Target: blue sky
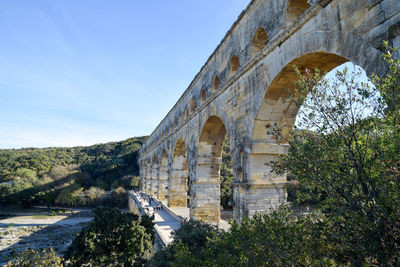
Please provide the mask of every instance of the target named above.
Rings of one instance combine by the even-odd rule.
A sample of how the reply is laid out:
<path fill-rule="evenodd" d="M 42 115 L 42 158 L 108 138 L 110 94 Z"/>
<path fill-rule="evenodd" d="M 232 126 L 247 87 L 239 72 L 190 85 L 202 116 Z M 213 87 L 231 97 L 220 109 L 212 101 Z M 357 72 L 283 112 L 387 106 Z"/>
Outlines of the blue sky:
<path fill-rule="evenodd" d="M 110 1 L 102 0 L 18 0 L 2 0 L 0 4 L 0 89 L 0 148 L 63 146 L 88 145 L 102 142 L 122 140 L 130 137 L 150 134 L 175 103 L 241 12 L 250 0 L 220 0 L 216 1 L 158 0 L 149 1 L 127 0 Z"/>

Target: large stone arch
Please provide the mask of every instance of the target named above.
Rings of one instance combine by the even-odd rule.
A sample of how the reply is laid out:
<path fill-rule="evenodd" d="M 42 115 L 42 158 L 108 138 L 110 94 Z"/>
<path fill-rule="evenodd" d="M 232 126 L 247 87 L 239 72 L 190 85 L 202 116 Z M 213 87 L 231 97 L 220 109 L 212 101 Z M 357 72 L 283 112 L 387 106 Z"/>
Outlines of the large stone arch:
<path fill-rule="evenodd" d="M 188 168 L 187 149 L 185 141 L 182 139 L 178 139 L 175 144 L 173 151 L 171 174 L 169 181 L 168 190 L 168 207 L 187 207 L 188 191 Z"/>
<path fill-rule="evenodd" d="M 242 192 L 241 201 L 244 205 L 239 208 L 238 216 L 251 216 L 257 213 L 267 213 L 286 201 L 286 175 L 278 175 L 272 172 L 270 168 L 265 163 L 275 159 L 280 155 L 288 152 L 287 137 L 294 124 L 298 110 L 294 104 L 287 100 L 286 90 L 292 86 L 297 77 L 291 68 L 293 64 L 303 68 L 313 68 L 317 67 L 322 70 L 328 71 L 345 62 L 350 61 L 364 68 L 368 75 L 372 72 L 382 74 L 385 68 L 380 59 L 380 52 L 363 39 L 353 34 L 334 31 L 318 31 L 294 37 L 283 45 L 279 50 L 267 56 L 264 60 L 271 62 L 268 57 L 274 57 L 273 64 L 269 65 L 268 74 L 263 91 L 259 92 L 263 97 L 254 100 L 255 113 L 253 123 L 249 133 L 251 140 L 246 165 L 247 172 L 245 182 L 241 188 Z M 267 135 L 267 129 L 275 125 L 282 128 L 282 136 Z"/>
<path fill-rule="evenodd" d="M 196 173 L 196 179 L 193 184 L 194 195 L 192 199 L 191 214 L 191 219 L 200 220 L 207 222 L 219 222 L 220 218 L 220 170 L 219 170 L 222 159 L 222 152 L 223 142 L 227 133 L 226 128 L 221 118 L 214 116 L 210 116 L 206 121 L 202 127 L 198 145 Z"/>
<path fill-rule="evenodd" d="M 268 70 L 269 78 L 259 93 L 262 97 L 254 99 L 253 104 L 255 113 L 253 114 L 254 121 L 250 129 L 249 134 L 253 142 L 266 142 L 271 143 L 273 137 L 266 135 L 266 127 L 276 122 L 283 127 L 283 134 L 286 136 L 293 126 L 297 111 L 292 103 L 284 100 L 286 99 L 285 90 L 293 86 L 293 81 L 297 78 L 291 66 L 296 65 L 302 68 L 307 68 L 312 69 L 316 67 L 321 70 L 328 71 L 345 62 L 350 61 L 357 65 L 361 66 L 368 74 L 375 73 L 379 75 L 384 74 L 386 67 L 381 60 L 381 52 L 376 49 L 369 43 L 360 37 L 351 33 L 345 33 L 337 31 L 316 31 L 300 36 L 296 36 L 284 44 L 279 51 L 268 56 L 274 57 L 274 64 L 269 66 Z M 268 60 L 267 56 L 264 60 Z"/>

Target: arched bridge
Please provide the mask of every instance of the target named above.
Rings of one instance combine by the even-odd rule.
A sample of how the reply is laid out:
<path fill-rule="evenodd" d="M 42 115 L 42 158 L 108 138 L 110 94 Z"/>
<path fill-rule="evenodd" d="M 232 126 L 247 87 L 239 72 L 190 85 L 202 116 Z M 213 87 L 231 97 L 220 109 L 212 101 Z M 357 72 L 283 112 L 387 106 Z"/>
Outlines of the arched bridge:
<path fill-rule="evenodd" d="M 380 59 L 383 39 L 395 46 L 400 46 L 400 0 L 253 0 L 242 13 L 175 105 L 153 132 L 140 151 L 139 163 L 142 189 L 162 200 L 166 200 L 171 207 L 190 207 L 190 218 L 210 222 L 218 222 L 220 218 L 220 190 L 219 179 L 222 145 L 226 134 L 230 144 L 234 174 L 233 198 L 234 218 L 238 220 L 243 216 L 251 216 L 257 213 L 267 213 L 286 201 L 286 176 L 273 173 L 265 163 L 288 151 L 287 137 L 294 124 L 298 109 L 294 104 L 286 100 L 285 90 L 291 87 L 296 76 L 290 68 L 292 64 L 310 68 L 316 67 L 328 71 L 345 62 L 350 61 L 362 67 L 369 74 L 373 72 L 379 74 L 385 71 Z M 282 128 L 282 136 L 268 135 L 266 129 L 275 123 Z"/>

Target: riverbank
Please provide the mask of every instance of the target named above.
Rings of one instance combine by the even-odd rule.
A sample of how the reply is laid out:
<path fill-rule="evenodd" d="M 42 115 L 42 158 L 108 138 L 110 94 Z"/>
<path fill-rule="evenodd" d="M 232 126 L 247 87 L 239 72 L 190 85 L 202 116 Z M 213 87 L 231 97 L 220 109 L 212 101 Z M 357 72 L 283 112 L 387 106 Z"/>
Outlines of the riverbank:
<path fill-rule="evenodd" d="M 74 238 L 87 223 L 93 219 L 88 211 L 82 210 L 53 209 L 54 212 L 38 208 L 32 209 L 19 209 L 15 210 L 5 209 L 0 209 L 0 214 L 4 214 L 0 219 L 0 266 L 6 264 L 15 254 L 28 248 L 35 249 L 53 248 L 58 255 L 62 255 Z"/>

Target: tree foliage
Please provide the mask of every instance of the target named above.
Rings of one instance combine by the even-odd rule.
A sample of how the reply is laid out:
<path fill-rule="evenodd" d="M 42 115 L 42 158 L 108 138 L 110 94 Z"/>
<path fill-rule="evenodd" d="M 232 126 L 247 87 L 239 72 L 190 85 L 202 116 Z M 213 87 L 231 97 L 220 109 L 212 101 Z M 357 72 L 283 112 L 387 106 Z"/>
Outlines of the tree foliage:
<path fill-rule="evenodd" d="M 118 187 L 118 188 L 114 190 L 111 194 L 111 202 L 113 206 L 122 208 L 126 206 L 128 202 L 128 194 L 126 190 L 122 187 Z"/>
<path fill-rule="evenodd" d="M 233 176 L 232 161 L 230 151 L 230 146 L 228 138 L 225 138 L 223 145 L 222 157 L 222 161 L 220 171 L 220 187 L 221 193 L 220 191 L 221 206 L 226 209 L 232 208 L 233 194 Z"/>
<path fill-rule="evenodd" d="M 196 266 L 198 259 L 196 258 L 203 258 L 206 250 L 206 244 L 215 236 L 222 234 L 222 231 L 215 226 L 205 223 L 197 221 L 190 221 L 185 223 L 177 230 L 172 233 L 173 238 L 173 242 L 166 248 L 157 252 L 150 262 L 150 266 L 169 266 L 173 265 L 178 266 Z"/>
<path fill-rule="evenodd" d="M 16 255 L 14 259 L 7 264 L 8 267 L 29 267 L 33 266 L 38 267 L 49 267 L 47 266 L 55 267 L 59 267 L 63 266 L 62 261 L 63 263 L 63 258 L 56 255 L 53 249 L 45 250 L 47 249 L 41 250 L 26 249 L 26 250 L 21 252 Z"/>
<path fill-rule="evenodd" d="M 108 208 L 100 207 L 94 211 L 95 217 L 78 235 L 73 241 L 71 245 L 65 253 L 65 259 L 70 261 L 70 266 L 80 266 L 84 265 L 99 266 L 141 266 L 145 263 L 142 258 L 144 254 L 152 248 L 154 242 L 153 229 L 153 224 L 149 218 L 145 217 L 140 218 L 136 215 L 129 213 L 121 213 L 117 208 Z"/>
<path fill-rule="evenodd" d="M 390 69 L 383 79 L 373 76 L 372 81 L 373 86 L 357 81 L 357 73 L 337 72 L 334 82 L 328 82 L 319 71 L 302 73 L 298 73 L 300 78 L 297 83 L 297 89 L 292 95 L 292 100 L 301 106 L 299 120 L 300 130 L 294 131 L 291 137 L 289 154 L 273 165 L 275 171 L 282 172 L 289 171 L 299 182 L 301 188 L 296 197 L 299 203 L 312 201 L 325 217 L 324 222 L 327 230 L 324 234 L 328 237 L 333 248 L 330 252 L 338 262 L 360 265 L 367 264 L 394 264 L 400 260 L 400 213 L 398 208 L 400 204 L 400 135 L 399 116 L 400 82 L 400 65 L 398 60 L 393 60 L 390 56 L 393 51 L 389 50 L 385 57 Z"/>
<path fill-rule="evenodd" d="M 14 204 L 28 206 L 32 204 L 44 202 L 48 204 L 56 203 L 66 205 L 97 205 L 102 202 L 104 196 L 100 196 L 100 191 L 106 191 L 123 185 L 126 189 L 132 188 L 131 181 L 125 181 L 122 177 L 133 177 L 138 175 L 139 168 L 137 162 L 138 150 L 147 137 L 139 137 L 123 141 L 84 147 L 62 148 L 50 148 L 38 149 L 32 148 L 13 150 L 0 150 L 0 203 L 7 204 Z M 82 188 L 79 193 L 74 195 L 70 188 Z M 97 200 L 92 196 L 99 196 Z M 97 192 L 93 194 L 94 187 Z"/>
<path fill-rule="evenodd" d="M 176 232 L 174 241 L 170 246 L 156 253 L 151 262 L 151 266 L 310 266 L 332 265 L 333 260 L 326 256 L 330 248 L 320 230 L 321 225 L 315 222 L 321 218 L 317 216 L 297 218 L 287 207 L 283 207 L 269 215 L 257 216 L 250 219 L 246 218 L 239 224 L 232 222 L 230 231 L 226 232 L 219 230 L 214 226 L 196 222 L 186 223 Z"/>

